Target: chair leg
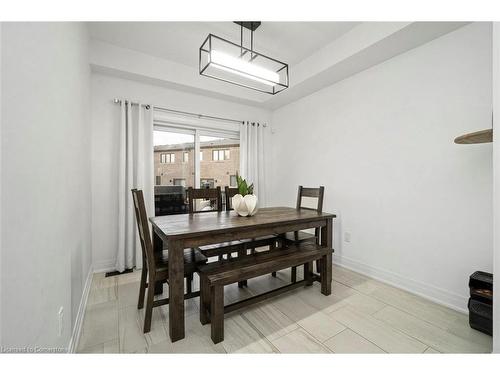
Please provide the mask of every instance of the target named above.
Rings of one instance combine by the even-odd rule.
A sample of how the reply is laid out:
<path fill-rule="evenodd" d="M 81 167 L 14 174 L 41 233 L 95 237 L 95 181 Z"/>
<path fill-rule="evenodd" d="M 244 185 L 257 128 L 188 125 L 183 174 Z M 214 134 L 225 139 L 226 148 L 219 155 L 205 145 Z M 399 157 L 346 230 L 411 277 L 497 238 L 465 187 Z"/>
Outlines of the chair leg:
<path fill-rule="evenodd" d="M 204 325 L 210 322 L 210 318 L 208 313 L 210 310 L 210 289 L 207 281 L 205 277 L 200 276 L 200 324 Z"/>
<path fill-rule="evenodd" d="M 306 282 L 306 286 L 311 286 L 313 283 L 312 275 L 312 271 L 313 263 L 311 262 L 304 264 L 304 278 Z"/>
<path fill-rule="evenodd" d="M 317 259 L 315 263 L 316 263 L 316 269 L 318 274 L 321 274 L 321 259 Z"/>
<path fill-rule="evenodd" d="M 192 293 L 193 275 L 194 274 L 191 274 L 186 277 L 186 290 L 187 294 L 188 294 Z"/>
<path fill-rule="evenodd" d="M 269 251 L 272 251 L 276 249 L 275 243 L 271 243 L 269 246 Z M 271 276 L 276 278 L 277 277 L 277 273 L 276 272 L 272 272 L 271 275 Z"/>
<path fill-rule="evenodd" d="M 293 283 L 297 281 L 297 268 L 295 265 L 293 268 L 292 266 L 291 273 L 291 282 Z"/>
<path fill-rule="evenodd" d="M 247 249 L 245 248 L 238 250 L 238 258 L 239 258 L 243 257 L 247 255 Z M 238 282 L 238 287 L 241 288 L 242 288 L 247 285 L 247 281 L 245 280 L 243 280 Z"/>
<path fill-rule="evenodd" d="M 151 328 L 152 312 L 153 308 L 153 304 L 155 292 L 155 282 L 154 278 L 150 276 L 148 282 L 147 299 L 146 303 L 146 307 L 143 332 L 146 333 L 150 332 Z"/>
<path fill-rule="evenodd" d="M 141 273 L 139 296 L 137 308 L 141 310 L 144 306 L 145 291 L 146 287 L 147 277 L 147 270 L 146 265 L 144 260 L 143 263 L 143 267 Z"/>
<path fill-rule="evenodd" d="M 216 344 L 224 340 L 224 304 L 223 293 L 224 287 L 221 285 L 211 286 L 211 299 L 210 303 L 211 313 L 211 335 L 212 341 Z"/>

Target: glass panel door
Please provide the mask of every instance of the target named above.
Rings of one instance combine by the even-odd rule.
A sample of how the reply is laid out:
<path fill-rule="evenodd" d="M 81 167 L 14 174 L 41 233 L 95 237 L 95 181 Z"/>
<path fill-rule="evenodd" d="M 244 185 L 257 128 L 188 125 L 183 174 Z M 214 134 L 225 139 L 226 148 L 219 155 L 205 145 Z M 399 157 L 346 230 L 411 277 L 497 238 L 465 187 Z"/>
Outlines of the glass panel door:
<path fill-rule="evenodd" d="M 240 146 L 239 139 L 234 137 L 210 135 L 210 133 L 205 133 L 199 136 L 200 144 L 200 150 L 202 157 L 200 157 L 200 186 L 204 186 L 215 187 L 220 186 L 223 194 L 223 206 L 225 202 L 224 194 L 225 186 L 236 187 L 236 175 L 239 171 L 240 157 Z"/>
<path fill-rule="evenodd" d="M 194 155 L 195 145 L 195 131 L 177 130 L 169 128 L 161 129 L 161 127 L 155 127 L 154 134 L 154 165 L 155 187 L 155 216 L 184 213 L 188 211 L 186 191 L 187 187 L 195 187 L 195 159 Z"/>
<path fill-rule="evenodd" d="M 188 213 L 187 187 L 200 188 L 208 188 L 221 187 L 223 206 L 225 203 L 224 191 L 225 186 L 236 187 L 236 176 L 239 170 L 240 159 L 239 154 L 240 145 L 238 133 L 203 130 L 192 128 L 156 124 L 154 130 L 154 170 L 155 192 L 155 216 Z M 194 202 L 196 210 L 206 210 L 213 209 L 212 205 L 198 200 Z"/>

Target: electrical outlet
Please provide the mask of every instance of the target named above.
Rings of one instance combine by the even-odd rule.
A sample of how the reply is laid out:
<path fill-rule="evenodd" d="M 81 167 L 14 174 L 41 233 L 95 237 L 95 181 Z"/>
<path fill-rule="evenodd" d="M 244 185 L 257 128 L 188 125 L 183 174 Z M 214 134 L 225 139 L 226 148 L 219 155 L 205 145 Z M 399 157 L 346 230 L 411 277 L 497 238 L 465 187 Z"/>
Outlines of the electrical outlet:
<path fill-rule="evenodd" d="M 349 232 L 345 232 L 344 235 L 344 241 L 347 242 L 351 242 L 351 233 Z"/>
<path fill-rule="evenodd" d="M 58 312 L 58 322 L 59 326 L 58 327 L 58 336 L 61 337 L 63 333 L 64 313 L 64 308 L 61 306 Z"/>

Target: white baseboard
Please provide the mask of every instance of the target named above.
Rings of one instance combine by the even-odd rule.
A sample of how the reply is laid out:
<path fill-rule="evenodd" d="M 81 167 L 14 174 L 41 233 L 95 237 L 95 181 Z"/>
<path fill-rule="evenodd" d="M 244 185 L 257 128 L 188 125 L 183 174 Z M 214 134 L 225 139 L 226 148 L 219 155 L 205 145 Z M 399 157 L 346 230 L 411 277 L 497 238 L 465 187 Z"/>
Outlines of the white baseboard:
<path fill-rule="evenodd" d="M 468 297 L 459 295 L 455 293 L 418 281 L 414 280 L 392 272 L 371 266 L 350 258 L 343 256 L 333 255 L 333 263 L 385 283 L 407 291 L 434 302 L 460 312 L 467 313 L 467 305 Z"/>
<path fill-rule="evenodd" d="M 93 271 L 94 273 L 107 272 L 111 272 L 116 270 L 116 263 L 115 259 L 109 259 L 111 260 L 106 260 L 95 262 L 94 263 Z"/>
<path fill-rule="evenodd" d="M 70 340 L 67 351 L 69 353 L 75 353 L 79 342 L 80 337 L 86 309 L 88 297 L 89 296 L 92 282 L 93 273 L 94 273 L 92 265 L 91 265 L 87 276 L 82 295 L 74 327 Z"/>

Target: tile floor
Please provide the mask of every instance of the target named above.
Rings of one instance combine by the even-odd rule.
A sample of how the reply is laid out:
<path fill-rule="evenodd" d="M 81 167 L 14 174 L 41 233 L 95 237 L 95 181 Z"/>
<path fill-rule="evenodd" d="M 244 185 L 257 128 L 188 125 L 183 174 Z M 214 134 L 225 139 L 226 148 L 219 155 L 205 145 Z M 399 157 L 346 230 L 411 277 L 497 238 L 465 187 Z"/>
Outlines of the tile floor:
<path fill-rule="evenodd" d="M 199 322 L 197 298 L 186 301 L 186 339 L 171 344 L 168 335 L 168 305 L 153 309 L 152 331 L 146 335 L 142 333 L 144 310 L 136 309 L 140 272 L 106 278 L 101 274 L 94 274 L 78 349 L 82 353 L 385 353 L 491 353 L 492 343 L 491 337 L 469 328 L 467 316 L 409 293 L 334 265 L 332 295 L 323 297 L 317 282 L 313 287 L 297 289 L 279 297 L 227 315 L 225 319 L 225 341 L 214 346 L 210 338 L 210 325 L 202 326 Z M 285 284 L 289 278 L 289 271 L 283 271 L 275 278 L 266 276 L 248 281 L 248 288 L 240 289 L 235 284 L 225 288 L 226 303 Z"/>

